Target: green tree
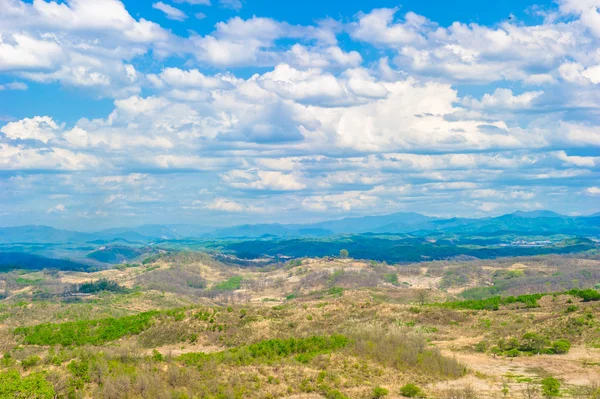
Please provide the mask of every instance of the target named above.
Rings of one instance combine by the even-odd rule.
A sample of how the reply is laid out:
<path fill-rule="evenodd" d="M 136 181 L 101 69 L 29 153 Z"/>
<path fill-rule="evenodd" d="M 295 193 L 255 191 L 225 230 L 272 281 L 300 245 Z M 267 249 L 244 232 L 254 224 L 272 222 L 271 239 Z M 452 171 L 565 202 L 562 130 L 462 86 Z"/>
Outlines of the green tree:
<path fill-rule="evenodd" d="M 52 399 L 55 395 L 55 391 L 51 383 L 45 380 L 43 373 L 33 373 L 23 378 L 20 375 L 16 370 L 12 370 L 0 373 L 0 399 L 28 398 L 35 399 Z"/>
<path fill-rule="evenodd" d="M 542 392 L 543 396 L 547 399 L 552 399 L 560 395 L 560 391 L 561 383 L 556 379 L 552 377 L 546 377 L 541 382 L 542 388 Z"/>
<path fill-rule="evenodd" d="M 411 398 L 424 396 L 422 391 L 420 387 L 415 384 L 410 383 L 405 385 L 400 388 L 400 394 L 403 396 Z"/>
<path fill-rule="evenodd" d="M 388 395 L 389 391 L 386 389 L 378 386 L 373 389 L 372 398 L 373 399 L 380 399 Z"/>
<path fill-rule="evenodd" d="M 348 250 L 344 249 L 340 250 L 340 258 L 344 259 L 348 258 L 349 254 Z"/>

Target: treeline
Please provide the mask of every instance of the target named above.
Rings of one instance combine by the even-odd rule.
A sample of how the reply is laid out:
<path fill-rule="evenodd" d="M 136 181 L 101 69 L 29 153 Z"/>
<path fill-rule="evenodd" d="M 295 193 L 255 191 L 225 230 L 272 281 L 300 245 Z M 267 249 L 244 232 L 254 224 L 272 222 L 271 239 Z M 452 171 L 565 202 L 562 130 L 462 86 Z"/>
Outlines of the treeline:
<path fill-rule="evenodd" d="M 522 305 L 526 308 L 534 308 L 539 306 L 538 300 L 545 296 L 551 295 L 555 296 L 560 295 L 569 295 L 580 298 L 585 302 L 600 300 L 600 292 L 593 289 L 573 289 L 568 291 L 552 293 L 542 293 L 503 297 L 497 296 L 485 299 L 457 301 L 451 301 L 440 303 L 435 303 L 431 305 L 455 309 L 486 310 L 498 310 L 501 306 L 505 306 L 513 304 L 518 304 Z"/>

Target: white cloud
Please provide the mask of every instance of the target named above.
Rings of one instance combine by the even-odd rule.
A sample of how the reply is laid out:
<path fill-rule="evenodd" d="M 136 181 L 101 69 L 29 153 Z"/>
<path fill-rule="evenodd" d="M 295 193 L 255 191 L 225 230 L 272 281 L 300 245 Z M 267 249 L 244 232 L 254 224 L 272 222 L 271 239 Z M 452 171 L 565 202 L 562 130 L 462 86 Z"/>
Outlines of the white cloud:
<path fill-rule="evenodd" d="M 240 0 L 219 0 L 220 5 L 223 7 L 235 10 L 240 10 L 242 7 L 242 1 Z"/>
<path fill-rule="evenodd" d="M 18 139 L 25 140 L 29 139 L 38 140 L 47 143 L 51 139 L 56 138 L 56 133 L 59 129 L 58 125 L 51 117 L 45 116 L 38 116 L 31 118 L 25 118 L 15 122 L 11 122 L 0 128 L 0 131 L 7 137 L 11 139 Z"/>
<path fill-rule="evenodd" d="M 159 1 L 153 4 L 152 7 L 163 12 L 166 16 L 166 17 L 170 19 L 179 21 L 183 21 L 187 19 L 187 15 L 182 11 L 172 6 Z"/>
<path fill-rule="evenodd" d="M 174 0 L 176 4 L 177 3 L 186 3 L 192 5 L 205 5 L 209 6 L 211 5 L 211 1 L 209 0 Z"/>
<path fill-rule="evenodd" d="M 62 204 L 57 204 L 57 205 L 47 210 L 47 213 L 64 213 L 67 211 L 66 207 Z"/>
<path fill-rule="evenodd" d="M 237 188 L 246 189 L 285 191 L 295 191 L 305 189 L 306 185 L 299 181 L 298 176 L 291 173 L 287 174 L 279 171 L 255 171 L 233 170 L 221 176 L 230 186 Z"/>
<path fill-rule="evenodd" d="M 590 187 L 586 188 L 585 192 L 588 194 L 593 195 L 600 195 L 600 187 L 592 186 L 594 187 Z"/>
<path fill-rule="evenodd" d="M 463 99 L 462 103 L 467 107 L 480 110 L 505 110 L 509 109 L 518 110 L 522 110 L 531 107 L 536 99 L 543 95 L 543 91 L 539 91 L 525 92 L 518 95 L 514 95 L 511 89 L 498 88 L 491 94 L 484 94 L 480 100 L 473 99 L 469 97 Z"/>
<path fill-rule="evenodd" d="M 217 198 L 205 206 L 208 209 L 212 210 L 216 210 L 228 212 L 241 212 L 245 211 L 245 207 L 237 202 L 221 198 Z"/>
<path fill-rule="evenodd" d="M 4 84 L 0 84 L 0 91 L 7 90 L 27 90 L 28 88 L 27 84 L 26 84 L 22 82 L 9 82 L 11 83 Z"/>

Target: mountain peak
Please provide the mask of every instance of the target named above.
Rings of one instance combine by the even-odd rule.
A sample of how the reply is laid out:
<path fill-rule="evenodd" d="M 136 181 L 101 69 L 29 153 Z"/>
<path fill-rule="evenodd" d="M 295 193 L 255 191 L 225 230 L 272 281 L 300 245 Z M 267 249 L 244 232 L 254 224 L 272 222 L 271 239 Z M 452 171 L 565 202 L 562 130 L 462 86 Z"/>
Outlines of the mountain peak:
<path fill-rule="evenodd" d="M 512 215 L 524 218 L 529 218 L 550 217 L 562 217 L 564 216 L 560 214 L 552 211 L 546 210 L 524 211 L 519 210 L 514 212 L 510 215 Z"/>

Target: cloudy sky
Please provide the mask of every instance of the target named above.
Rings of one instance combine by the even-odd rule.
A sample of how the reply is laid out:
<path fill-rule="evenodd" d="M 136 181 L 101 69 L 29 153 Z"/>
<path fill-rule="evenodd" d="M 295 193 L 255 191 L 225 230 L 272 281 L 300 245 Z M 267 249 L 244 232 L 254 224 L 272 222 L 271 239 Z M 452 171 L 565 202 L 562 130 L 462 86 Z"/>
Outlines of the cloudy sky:
<path fill-rule="evenodd" d="M 0 225 L 41 224 L 85 230 L 149 223 L 186 223 L 218 225 L 252 222 L 304 222 L 358 215 L 411 211 L 440 216 L 484 216 L 522 210 L 547 209 L 570 214 L 587 214 L 600 211 L 600 0 L 564 0 L 536 3 L 514 0 L 493 3 L 470 0 L 440 1 L 306 1 L 295 3 L 259 0 L 166 0 L 154 2 L 106 0 L 29 1 L 0 0 Z"/>

